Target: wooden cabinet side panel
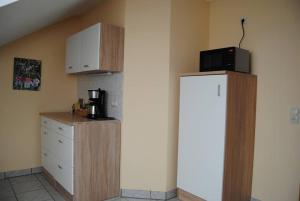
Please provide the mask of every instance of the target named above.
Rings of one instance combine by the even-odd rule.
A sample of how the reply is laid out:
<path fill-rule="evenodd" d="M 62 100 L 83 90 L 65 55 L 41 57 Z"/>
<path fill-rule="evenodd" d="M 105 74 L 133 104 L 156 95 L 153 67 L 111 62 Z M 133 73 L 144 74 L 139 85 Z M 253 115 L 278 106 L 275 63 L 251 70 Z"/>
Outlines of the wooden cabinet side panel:
<path fill-rule="evenodd" d="M 228 86 L 227 112 L 225 152 L 223 190 L 223 201 L 249 201 L 251 198 L 252 183 L 253 165 L 254 151 L 255 129 L 256 107 L 257 76 L 237 73 L 229 73 Z"/>
<path fill-rule="evenodd" d="M 123 71 L 124 55 L 124 28 L 106 24 L 101 24 L 101 31 L 100 58 L 100 64 L 101 62 L 100 70 L 103 71 L 118 72 Z"/>
<path fill-rule="evenodd" d="M 120 137 L 120 123 L 115 121 L 111 122 L 94 122 L 79 124 L 75 126 L 75 142 L 74 175 L 75 201 L 100 201 L 119 196 L 120 190 L 120 148 L 121 144 Z"/>
<path fill-rule="evenodd" d="M 179 188 L 177 190 L 177 195 L 179 200 L 182 201 L 207 201 L 203 199 L 194 195 Z"/>

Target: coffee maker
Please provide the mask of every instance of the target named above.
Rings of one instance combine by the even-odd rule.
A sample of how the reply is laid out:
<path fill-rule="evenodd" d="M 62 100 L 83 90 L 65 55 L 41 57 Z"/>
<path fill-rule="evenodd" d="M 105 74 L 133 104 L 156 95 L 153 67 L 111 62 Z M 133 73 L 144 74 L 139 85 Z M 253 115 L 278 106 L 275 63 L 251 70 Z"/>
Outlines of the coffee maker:
<path fill-rule="evenodd" d="M 88 90 L 89 100 L 88 114 L 88 118 L 93 119 L 107 118 L 106 103 L 106 91 L 99 88 L 100 89 L 94 90 Z"/>

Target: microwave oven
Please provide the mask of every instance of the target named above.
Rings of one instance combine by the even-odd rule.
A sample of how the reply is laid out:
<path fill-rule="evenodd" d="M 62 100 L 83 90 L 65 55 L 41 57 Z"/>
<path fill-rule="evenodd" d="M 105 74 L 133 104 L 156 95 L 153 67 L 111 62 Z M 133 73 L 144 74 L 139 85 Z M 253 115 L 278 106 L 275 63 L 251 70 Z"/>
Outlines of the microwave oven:
<path fill-rule="evenodd" d="M 228 71 L 233 71 L 245 73 L 251 73 L 250 64 L 250 52 L 247 50 L 235 47 L 226 47 L 228 48 L 215 49 L 211 50 L 203 51 L 200 52 L 200 72 L 213 71 L 225 70 Z"/>

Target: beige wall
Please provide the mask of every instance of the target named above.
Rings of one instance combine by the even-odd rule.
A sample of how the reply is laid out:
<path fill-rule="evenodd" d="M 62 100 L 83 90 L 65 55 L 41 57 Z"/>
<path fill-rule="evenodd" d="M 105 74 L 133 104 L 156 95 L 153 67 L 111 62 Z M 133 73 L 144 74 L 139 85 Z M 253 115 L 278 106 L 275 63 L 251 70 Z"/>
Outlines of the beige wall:
<path fill-rule="evenodd" d="M 300 0 L 295 0 L 216 0 L 211 3 L 210 10 L 210 47 L 214 48 L 226 46 L 237 45 L 241 34 L 239 23 L 241 16 L 247 16 L 246 29 L 246 36 L 243 47 L 252 51 L 252 61 L 253 73 L 258 75 L 258 90 L 255 153 L 253 187 L 253 196 L 265 201 L 298 201 L 300 177 L 300 125 L 292 125 L 289 121 L 289 110 L 293 107 L 300 107 L 300 62 L 299 58 L 300 48 L 300 40 L 299 36 L 300 30 Z"/>
<path fill-rule="evenodd" d="M 126 0 L 125 36 L 124 87 L 124 95 L 122 137 L 122 157 L 121 180 L 121 187 L 129 189 L 152 190 L 157 190 L 161 191 L 166 189 L 166 177 L 165 170 L 166 164 L 168 121 L 168 98 L 169 60 L 171 0 Z"/>
<path fill-rule="evenodd" d="M 172 0 L 171 22 L 170 55 L 169 80 L 169 106 L 167 148 L 167 165 L 165 170 L 167 177 L 167 191 L 176 188 L 177 168 L 178 127 L 179 105 L 179 74 L 198 71 L 199 67 L 199 54 L 200 50 L 208 49 L 209 4 L 203 0 Z"/>
<path fill-rule="evenodd" d="M 124 26 L 125 0 L 103 0 L 101 4 L 83 14 L 83 15 L 65 20 L 17 40 L 4 46 L 0 47 L 0 89 L 1 93 L 0 108 L 0 120 L 1 124 L 0 129 L 0 172 L 5 171 L 22 169 L 40 166 L 40 147 L 39 112 L 62 111 L 71 110 L 71 105 L 77 100 L 77 76 L 72 76 L 64 74 L 65 52 L 65 39 L 72 34 L 92 24 L 99 22 L 107 23 Z M 13 57 L 22 57 L 42 60 L 42 80 L 41 91 L 37 92 L 23 91 L 12 90 L 13 62 Z"/>
<path fill-rule="evenodd" d="M 80 23 L 82 28 L 85 28 L 89 26 L 99 22 L 103 23 L 112 24 L 118 26 L 124 27 L 125 23 L 125 10 L 126 0 L 100 0 L 102 1 L 100 5 L 93 8 L 93 9 L 89 10 L 81 16 Z"/>
<path fill-rule="evenodd" d="M 247 33 L 244 46 L 253 52 L 253 72 L 258 75 L 258 92 L 257 125 L 254 170 L 253 195 L 264 201 L 297 201 L 300 176 L 300 144 L 299 125 L 291 125 L 288 120 L 290 107 L 300 105 L 299 83 L 300 63 L 297 57 L 300 51 L 299 31 L 300 5 L 299 0 L 268 0 L 262 1 L 254 0 L 215 0 L 209 5 L 201 0 L 104 0 L 101 5 L 89 11 L 79 18 L 70 19 L 32 34 L 0 48 L 0 88 L 1 94 L 0 109 L 0 171 L 22 169 L 40 165 L 40 145 L 38 113 L 42 111 L 56 111 L 69 110 L 71 104 L 76 98 L 76 77 L 64 75 L 64 42 L 66 37 L 80 29 L 99 21 L 125 27 L 124 108 L 124 118 L 122 130 L 121 188 L 160 191 L 170 190 L 176 187 L 177 140 L 178 130 L 178 73 L 198 70 L 198 54 L 200 49 L 237 45 L 241 33 L 238 21 L 242 15 L 247 17 L 246 27 Z M 12 78 L 13 60 L 15 56 L 42 59 L 42 88 L 40 92 L 18 91 L 12 90 Z M 65 96 L 66 90 L 70 96 Z"/>
<path fill-rule="evenodd" d="M 159 191 L 168 191 L 176 188 L 177 163 L 178 110 L 179 81 L 177 76 L 181 73 L 194 71 L 198 70 L 199 51 L 208 47 L 208 19 L 209 15 L 208 3 L 201 0 L 157 0 L 153 1 L 143 0 L 127 0 L 125 24 L 125 57 L 124 80 L 124 117 L 122 133 L 122 188 Z"/>
<path fill-rule="evenodd" d="M 5 171 L 22 169 L 40 166 L 40 151 L 39 112 L 48 111 L 62 111 L 71 110 L 71 105 L 76 99 L 76 80 L 73 76 L 68 76 L 64 73 L 65 39 L 70 33 L 77 29 L 76 19 L 71 19 L 64 22 L 49 27 L 13 42 L 4 46 L 0 47 L 0 90 L 1 94 L 0 105 L 0 163 L 0 172 Z M 39 92 L 12 90 L 13 66 L 14 57 L 21 57 L 42 60 L 42 66 L 41 89 Z"/>
<path fill-rule="evenodd" d="M 208 47 L 208 4 L 201 0 L 155 0 L 151 1 L 145 0 L 104 0 L 101 5 L 94 8 L 78 18 L 64 22 L 33 34 L 15 42 L 13 46 L 8 46 L 13 53 L 18 51 L 23 44 L 31 43 L 32 50 L 41 49 L 45 51 L 38 51 L 31 55 L 27 48 L 26 53 L 37 59 L 39 52 L 40 58 L 49 57 L 55 52 L 56 71 L 52 71 L 52 76 L 56 76 L 71 79 L 70 85 L 64 88 L 61 92 L 67 88 L 73 89 L 76 77 L 65 76 L 63 71 L 64 55 L 64 43 L 65 37 L 92 24 L 99 22 L 108 23 L 126 27 L 125 38 L 124 99 L 124 118 L 122 132 L 121 188 L 161 191 L 166 191 L 176 188 L 178 117 L 178 75 L 183 72 L 195 71 L 198 67 L 198 51 Z M 39 159 L 39 152 L 40 143 L 38 127 L 38 119 L 30 116 L 29 120 L 34 122 L 28 128 L 32 129 L 30 143 L 26 142 L 24 146 L 31 146 L 35 148 L 29 152 L 23 152 L 27 162 L 32 156 L 37 162 L 28 164 L 23 160 L 18 161 L 20 166 L 12 164 L 10 169 L 17 169 L 36 166 L 40 164 Z M 45 97 L 38 102 L 43 106 L 35 108 L 27 107 L 30 114 L 35 110 L 36 117 L 39 111 L 67 110 L 74 99 L 75 94 L 70 97 L 71 101 L 62 102 L 58 97 L 50 96 L 51 91 L 41 91 L 45 93 Z M 50 45 L 46 43 L 49 49 L 42 48 L 45 37 L 57 42 Z M 49 97 L 56 98 L 56 109 L 49 108 Z M 1 158 L 10 156 L 6 150 Z M 64 33 L 61 39 L 57 40 L 60 35 L 55 32 Z M 43 78 L 51 80 L 47 73 Z M 39 46 L 35 46 L 36 41 L 40 41 Z M 37 99 L 30 97 L 31 102 Z M 17 149 L 15 156 L 21 151 Z M 10 162 L 17 162 L 13 158 Z M 9 49 L 6 46 L 4 53 Z M 25 126 L 20 125 L 20 130 Z M 64 26 L 69 30 L 64 30 Z M 43 60 L 43 70 L 45 65 Z M 17 122 L 22 121 L 17 118 Z M 19 139 L 20 135 L 15 138 Z M 10 142 L 9 146 L 14 143 Z M 47 82 L 43 81 L 43 85 Z"/>

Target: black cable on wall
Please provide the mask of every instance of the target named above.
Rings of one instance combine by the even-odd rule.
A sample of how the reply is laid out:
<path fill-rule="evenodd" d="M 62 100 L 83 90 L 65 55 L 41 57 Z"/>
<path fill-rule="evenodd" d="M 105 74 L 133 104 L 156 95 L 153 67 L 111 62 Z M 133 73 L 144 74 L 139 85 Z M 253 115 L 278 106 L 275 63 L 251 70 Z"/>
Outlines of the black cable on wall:
<path fill-rule="evenodd" d="M 245 19 L 243 19 L 245 18 L 241 19 L 241 23 L 242 31 L 243 35 L 242 33 L 242 38 L 240 40 L 239 44 L 239 48 L 241 48 L 241 45 L 244 39 L 245 35 L 245 31 L 244 27 Z"/>

